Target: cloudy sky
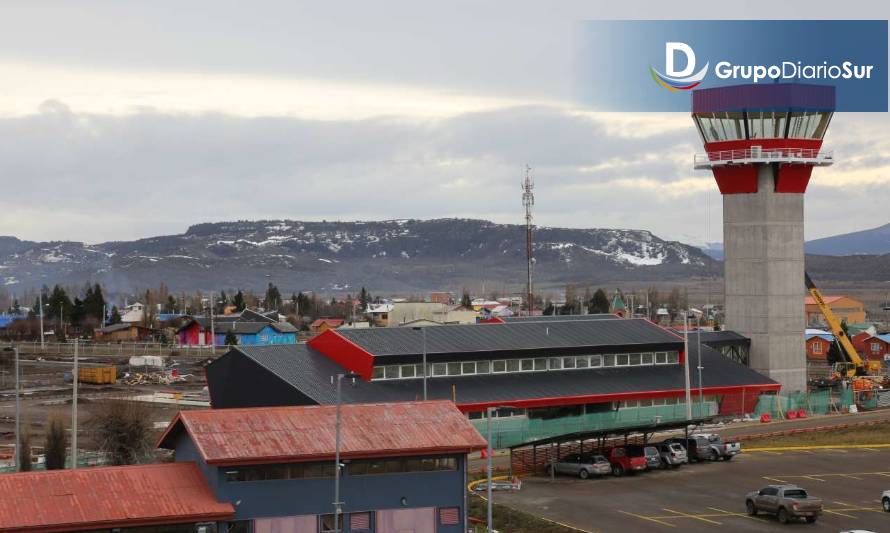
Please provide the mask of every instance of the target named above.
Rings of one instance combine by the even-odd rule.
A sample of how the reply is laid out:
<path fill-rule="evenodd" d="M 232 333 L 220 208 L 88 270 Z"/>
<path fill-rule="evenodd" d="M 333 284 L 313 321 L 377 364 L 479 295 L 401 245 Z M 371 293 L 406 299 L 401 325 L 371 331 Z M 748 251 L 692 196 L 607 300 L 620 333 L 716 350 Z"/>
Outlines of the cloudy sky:
<path fill-rule="evenodd" d="M 522 218 L 519 184 L 523 164 L 531 164 L 536 182 L 536 223 L 552 226 L 642 228 L 667 238 L 696 243 L 721 240 L 721 200 L 709 172 L 692 170 L 692 154 L 701 148 L 688 114 L 610 114 L 585 109 L 573 99 L 574 51 L 579 21 L 595 18 L 761 18 L 797 18 L 803 12 L 825 18 L 889 18 L 890 6 L 830 2 L 744 2 L 715 10 L 713 2 L 575 2 L 419 2 L 415 1 L 335 2 L 36 2 L 30 0 L 0 5 L 0 234 L 35 240 L 69 239 L 96 242 L 182 232 L 192 223 L 238 219 L 363 219 L 471 217 L 518 223 Z M 885 114 L 836 115 L 826 140 L 839 162 L 833 167 L 816 170 L 807 197 L 807 238 L 813 238 L 890 223 L 890 121 Z"/>

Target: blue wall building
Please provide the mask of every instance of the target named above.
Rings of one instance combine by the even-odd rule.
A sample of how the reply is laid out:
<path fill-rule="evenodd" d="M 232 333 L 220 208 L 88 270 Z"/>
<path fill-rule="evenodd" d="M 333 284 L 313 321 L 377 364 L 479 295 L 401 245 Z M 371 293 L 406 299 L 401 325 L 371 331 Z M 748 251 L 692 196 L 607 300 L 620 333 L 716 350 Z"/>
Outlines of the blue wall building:
<path fill-rule="evenodd" d="M 216 323 L 215 336 L 215 345 L 224 345 L 227 334 L 231 331 L 237 338 L 239 346 L 283 344 L 296 344 L 298 331 L 291 323 L 281 322 L 240 322 Z"/>
<path fill-rule="evenodd" d="M 233 533 L 286 531 L 296 533 L 334 532 L 334 406 L 290 407 L 183 411 L 172 423 L 161 440 L 161 447 L 175 449 L 176 461 L 196 462 L 219 502 L 231 502 L 235 509 L 235 520 L 221 524 L 220 531 Z M 484 448 L 487 443 L 450 401 L 344 405 L 341 411 L 341 532 L 392 533 L 407 531 L 451 533 L 466 531 L 467 453 Z"/>

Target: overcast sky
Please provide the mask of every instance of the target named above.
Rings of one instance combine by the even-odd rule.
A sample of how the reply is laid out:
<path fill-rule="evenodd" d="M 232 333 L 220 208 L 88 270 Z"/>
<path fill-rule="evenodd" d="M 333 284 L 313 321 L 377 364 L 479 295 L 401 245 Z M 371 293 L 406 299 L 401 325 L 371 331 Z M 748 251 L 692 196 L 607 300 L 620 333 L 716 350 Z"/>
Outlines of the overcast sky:
<path fill-rule="evenodd" d="M 512 224 L 523 221 L 519 183 L 523 164 L 531 164 L 536 182 L 536 222 L 541 225 L 649 229 L 661 237 L 695 243 L 721 240 L 721 200 L 710 173 L 692 170 L 692 153 L 702 149 L 688 114 L 602 114 L 581 107 L 573 100 L 574 48 L 578 22 L 593 18 L 796 18 L 804 13 L 822 18 L 889 18 L 890 6 L 876 2 L 744 2 L 735 6 L 706 2 L 563 2 L 554 7 L 544 2 L 233 2 L 36 2 L 31 0 L 0 5 L 0 234 L 35 240 L 80 240 L 92 243 L 182 232 L 193 223 L 239 219 L 365 219 L 471 217 Z M 815 169 L 805 206 L 808 239 L 890 223 L 890 121 L 885 114 L 836 115 L 825 142 L 839 161 L 834 167 Z"/>

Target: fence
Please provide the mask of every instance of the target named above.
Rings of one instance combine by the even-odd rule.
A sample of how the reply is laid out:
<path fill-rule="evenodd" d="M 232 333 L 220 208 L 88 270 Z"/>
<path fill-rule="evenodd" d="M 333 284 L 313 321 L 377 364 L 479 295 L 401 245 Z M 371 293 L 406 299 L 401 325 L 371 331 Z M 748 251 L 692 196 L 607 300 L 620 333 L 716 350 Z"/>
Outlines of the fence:
<path fill-rule="evenodd" d="M 164 344 L 155 342 L 133 343 L 104 343 L 88 341 L 78 341 L 78 352 L 80 356 L 111 357 L 123 357 L 153 355 L 164 357 L 186 357 L 203 358 L 221 354 L 226 352 L 228 347 L 222 346 L 198 345 L 186 345 Z M 19 353 L 23 355 L 59 355 L 74 356 L 74 342 L 47 342 L 42 345 L 38 340 L 28 342 L 15 342 L 10 344 L 19 348 Z"/>

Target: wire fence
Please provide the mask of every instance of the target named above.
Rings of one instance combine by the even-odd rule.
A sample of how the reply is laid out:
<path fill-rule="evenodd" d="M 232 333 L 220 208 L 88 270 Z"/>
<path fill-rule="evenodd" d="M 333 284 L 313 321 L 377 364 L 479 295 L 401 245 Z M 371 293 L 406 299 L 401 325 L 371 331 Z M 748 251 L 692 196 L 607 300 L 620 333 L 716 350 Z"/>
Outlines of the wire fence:
<path fill-rule="evenodd" d="M 89 341 L 78 341 L 78 352 L 80 356 L 103 357 L 120 357 L 143 356 L 151 355 L 165 357 L 203 358 L 224 353 L 229 348 L 225 346 L 164 344 L 155 342 L 133 342 L 105 343 Z M 74 342 L 52 342 L 28 341 L 9 343 L 18 348 L 21 355 L 66 356 L 74 356 Z"/>

